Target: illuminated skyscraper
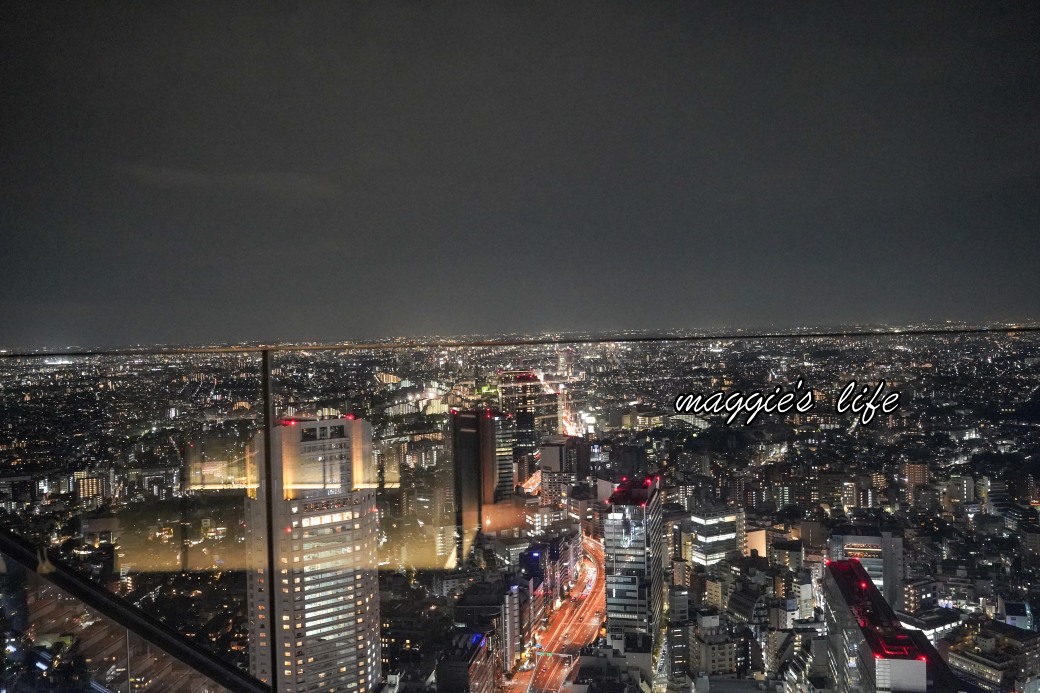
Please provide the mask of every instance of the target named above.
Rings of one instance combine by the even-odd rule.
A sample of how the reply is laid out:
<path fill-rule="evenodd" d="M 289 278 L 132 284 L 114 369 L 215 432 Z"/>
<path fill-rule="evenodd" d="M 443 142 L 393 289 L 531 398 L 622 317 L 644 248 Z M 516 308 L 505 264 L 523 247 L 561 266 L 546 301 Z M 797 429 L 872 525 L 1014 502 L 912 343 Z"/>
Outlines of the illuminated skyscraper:
<path fill-rule="evenodd" d="M 287 420 L 272 428 L 273 526 L 277 534 L 274 562 L 276 573 L 272 582 L 267 579 L 264 497 L 262 484 L 256 499 L 250 502 L 251 558 L 248 598 L 251 642 L 251 673 L 265 682 L 277 676 L 280 692 L 297 693 L 304 691 L 370 691 L 378 684 L 380 676 L 380 626 L 378 597 L 377 518 L 375 489 L 354 490 L 354 472 L 371 467 L 371 444 L 354 438 L 355 433 L 363 438 L 370 429 L 351 419 L 323 419 L 319 420 Z M 258 459 L 263 459 L 263 437 L 259 434 L 254 441 Z M 277 649 L 279 667 L 272 673 L 270 646 Z M 270 612 L 269 586 L 276 591 L 274 612 Z"/>
<path fill-rule="evenodd" d="M 604 523 L 604 538 L 607 626 L 611 636 L 617 638 L 629 633 L 643 633 L 659 640 L 665 596 L 663 565 L 664 542 L 663 537 L 662 496 L 659 477 L 638 477 L 623 481 L 610 497 L 607 514 Z"/>
<path fill-rule="evenodd" d="M 688 520 L 683 523 L 681 537 L 681 557 L 692 564 L 705 565 L 714 565 L 728 556 L 745 554 L 746 542 L 745 513 L 742 508 L 722 506 L 699 507 L 691 513 Z"/>
<path fill-rule="evenodd" d="M 559 434 L 559 398 L 557 394 L 546 389 L 537 373 L 529 370 L 502 372 L 499 377 L 499 387 L 500 405 L 503 410 L 515 414 L 518 437 L 517 444 L 523 450 L 533 451 L 542 437 Z"/>

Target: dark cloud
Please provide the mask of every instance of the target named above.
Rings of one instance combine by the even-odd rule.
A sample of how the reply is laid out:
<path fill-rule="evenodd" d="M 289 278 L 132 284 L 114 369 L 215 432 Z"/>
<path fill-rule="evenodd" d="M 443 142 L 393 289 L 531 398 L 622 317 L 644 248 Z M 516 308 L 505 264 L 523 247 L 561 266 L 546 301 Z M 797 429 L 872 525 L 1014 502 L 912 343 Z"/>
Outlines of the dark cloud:
<path fill-rule="evenodd" d="M 13 3 L 0 5 L 0 161 L 0 341 L 9 345 L 105 344 L 273 339 L 336 339 L 385 335 L 891 321 L 1040 318 L 1040 5 L 1033 3 L 786 3 L 305 3 L 264 6 L 206 3 Z"/>
<path fill-rule="evenodd" d="M 299 173 L 285 172 L 254 172 L 220 173 L 174 169 L 142 165 L 126 165 L 120 169 L 136 181 L 165 190 L 192 189 L 211 190 L 229 193 L 242 192 L 304 198 L 334 198 L 342 192 L 334 185 L 317 177 Z"/>

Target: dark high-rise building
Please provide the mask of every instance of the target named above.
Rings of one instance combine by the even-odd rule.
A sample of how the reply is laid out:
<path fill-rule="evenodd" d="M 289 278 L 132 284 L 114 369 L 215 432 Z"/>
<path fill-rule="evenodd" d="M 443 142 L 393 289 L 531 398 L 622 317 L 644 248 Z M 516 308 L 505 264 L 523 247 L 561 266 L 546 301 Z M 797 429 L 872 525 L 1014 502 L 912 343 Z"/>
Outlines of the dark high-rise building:
<path fill-rule="evenodd" d="M 513 493 L 515 478 L 513 466 L 514 434 L 514 421 L 510 415 L 491 409 L 462 411 L 453 410 L 450 419 L 450 454 L 453 466 L 456 533 L 456 561 L 461 564 L 469 554 L 478 531 L 486 530 L 495 525 L 493 506 Z"/>
<path fill-rule="evenodd" d="M 611 464 L 617 472 L 624 476 L 635 476 L 644 473 L 648 469 L 646 451 L 644 447 L 637 445 L 619 444 L 612 447 L 610 451 Z"/>
<path fill-rule="evenodd" d="M 579 480 L 587 478 L 589 473 L 589 447 L 586 442 L 576 437 L 560 436 L 553 436 L 539 447 L 538 464 L 541 473 L 540 496 L 542 506 L 557 507 L 566 502 L 568 490 Z"/>
<path fill-rule="evenodd" d="M 587 441 L 573 436 L 558 435 L 551 437 L 540 446 L 542 465 L 546 463 L 547 449 L 552 449 L 553 453 L 554 467 L 559 471 L 569 472 L 576 480 L 583 480 L 589 476 L 590 472 L 591 448 Z"/>
<path fill-rule="evenodd" d="M 487 633 L 473 632 L 467 629 L 459 628 L 451 633 L 444 654 L 437 664 L 437 691 L 445 693 L 493 693 L 496 689 L 496 680 L 498 665 L 495 649 L 491 644 L 491 638 Z"/>

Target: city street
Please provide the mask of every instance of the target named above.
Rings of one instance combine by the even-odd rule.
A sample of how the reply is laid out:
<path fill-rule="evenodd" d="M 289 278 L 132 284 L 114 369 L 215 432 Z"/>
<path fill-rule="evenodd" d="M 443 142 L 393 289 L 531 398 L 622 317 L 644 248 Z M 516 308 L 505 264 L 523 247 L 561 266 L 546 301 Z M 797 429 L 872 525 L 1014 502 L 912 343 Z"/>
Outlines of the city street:
<path fill-rule="evenodd" d="M 516 675 L 510 686 L 511 690 L 539 693 L 559 690 L 577 662 L 577 655 L 581 648 L 593 642 L 597 637 L 605 615 L 604 551 L 601 543 L 587 537 L 585 541 L 586 561 L 580 579 L 571 592 L 571 598 L 551 615 L 548 626 L 538 639 L 542 646 L 537 652 L 546 653 L 536 655 L 534 669 Z"/>

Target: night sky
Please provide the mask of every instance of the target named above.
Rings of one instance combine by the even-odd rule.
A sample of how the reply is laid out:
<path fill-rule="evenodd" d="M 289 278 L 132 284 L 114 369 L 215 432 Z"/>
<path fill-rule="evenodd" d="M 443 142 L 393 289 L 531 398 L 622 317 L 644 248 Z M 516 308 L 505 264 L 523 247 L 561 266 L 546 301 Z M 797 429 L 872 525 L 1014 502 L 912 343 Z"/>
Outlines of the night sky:
<path fill-rule="evenodd" d="M 553 3 L 20 3 L 0 4 L 0 348 L 271 340 L 324 340 L 441 334 L 678 328 L 1040 318 L 1040 3 Z"/>

